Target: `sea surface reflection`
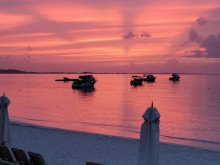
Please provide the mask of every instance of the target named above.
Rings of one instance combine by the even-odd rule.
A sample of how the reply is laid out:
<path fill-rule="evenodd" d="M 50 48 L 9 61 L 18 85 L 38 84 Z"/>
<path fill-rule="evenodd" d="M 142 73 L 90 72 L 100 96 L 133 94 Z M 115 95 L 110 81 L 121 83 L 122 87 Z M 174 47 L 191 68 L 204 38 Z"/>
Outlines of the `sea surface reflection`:
<path fill-rule="evenodd" d="M 220 105 L 220 75 L 181 75 L 180 82 L 173 82 L 168 80 L 170 75 L 162 74 L 156 75 L 157 79 L 154 83 L 143 82 L 143 86 L 130 86 L 130 79 L 132 75 L 128 74 L 94 74 L 98 81 L 93 89 L 72 89 L 71 82 L 56 82 L 55 79 L 62 77 L 77 78 L 78 74 L 18 74 L 20 75 L 12 74 L 2 74 L 0 84 L 0 92 L 5 92 L 12 102 L 9 108 L 10 119 L 16 121 L 24 122 L 51 127 L 92 132 L 104 134 L 128 137 L 139 138 L 140 126 L 143 121 L 142 116 L 147 107 L 150 107 L 152 100 L 155 106 L 161 114 L 161 120 L 160 124 L 161 134 L 161 141 L 166 142 L 184 144 L 209 148 L 220 150 L 220 128 L 218 127 L 220 120 L 220 113 L 219 109 Z"/>

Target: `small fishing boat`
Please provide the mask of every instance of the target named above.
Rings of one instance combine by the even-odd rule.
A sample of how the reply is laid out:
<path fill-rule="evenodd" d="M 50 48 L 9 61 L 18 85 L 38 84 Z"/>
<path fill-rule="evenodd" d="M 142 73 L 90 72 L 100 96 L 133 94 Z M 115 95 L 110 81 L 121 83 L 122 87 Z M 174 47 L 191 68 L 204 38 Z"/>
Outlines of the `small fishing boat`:
<path fill-rule="evenodd" d="M 145 81 L 150 82 L 155 82 L 156 77 L 154 75 L 150 74 L 148 75 L 144 74 L 142 79 Z"/>
<path fill-rule="evenodd" d="M 54 81 L 73 81 L 75 79 L 71 79 L 67 77 L 63 77 L 63 79 L 57 79 Z"/>
<path fill-rule="evenodd" d="M 174 81 L 179 81 L 180 77 L 177 73 L 173 73 L 172 75 L 173 76 L 169 78 L 169 80 Z"/>
<path fill-rule="evenodd" d="M 139 76 L 132 76 L 130 81 L 130 85 L 138 86 L 136 85 L 142 85 L 142 83 L 143 79 Z"/>

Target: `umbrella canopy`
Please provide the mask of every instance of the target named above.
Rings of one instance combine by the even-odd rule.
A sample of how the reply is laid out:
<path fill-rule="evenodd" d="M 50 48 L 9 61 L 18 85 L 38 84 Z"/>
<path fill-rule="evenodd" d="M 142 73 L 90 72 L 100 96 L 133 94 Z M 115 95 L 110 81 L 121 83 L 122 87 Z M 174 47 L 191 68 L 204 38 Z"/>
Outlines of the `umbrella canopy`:
<path fill-rule="evenodd" d="M 10 130 L 10 125 L 8 113 L 8 107 L 10 103 L 10 101 L 7 97 L 3 95 L 3 96 L 0 97 L 0 144 L 6 145 L 9 146 L 11 145 L 11 141 Z"/>
<path fill-rule="evenodd" d="M 159 165 L 159 133 L 160 135 L 159 128 L 159 123 L 160 115 L 158 111 L 153 105 L 147 109 L 143 115 L 144 121 L 142 125 L 141 124 L 141 129 L 140 140 L 138 158 L 138 165 Z"/>

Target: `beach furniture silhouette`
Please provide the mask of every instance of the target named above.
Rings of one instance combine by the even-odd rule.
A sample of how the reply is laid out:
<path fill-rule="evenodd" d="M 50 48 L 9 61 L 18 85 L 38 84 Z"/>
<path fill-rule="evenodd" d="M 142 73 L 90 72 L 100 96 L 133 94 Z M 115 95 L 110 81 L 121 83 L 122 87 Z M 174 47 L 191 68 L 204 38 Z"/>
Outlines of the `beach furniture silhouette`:
<path fill-rule="evenodd" d="M 46 163 L 42 155 L 38 153 L 32 152 L 29 151 L 28 154 L 30 158 L 31 165 L 46 165 Z"/>
<path fill-rule="evenodd" d="M 7 98 L 3 92 L 3 96 L 0 97 L 0 143 L 1 145 L 5 145 L 10 146 L 11 144 L 10 126 L 9 116 L 8 111 L 8 107 L 11 102 L 10 101 L 8 98 L 8 96 Z"/>
<path fill-rule="evenodd" d="M 102 164 L 93 162 L 86 162 L 86 165 L 104 165 L 106 164 Z"/>
<path fill-rule="evenodd" d="M 0 165 L 18 165 L 15 163 L 13 163 L 5 161 L 0 159 Z"/>
<path fill-rule="evenodd" d="M 14 163 L 15 165 L 16 161 L 16 160 L 11 150 L 7 146 L 1 145 L 0 146 L 0 159 L 6 162 Z"/>
<path fill-rule="evenodd" d="M 157 109 L 153 106 L 153 101 L 151 107 L 147 108 L 147 109 L 142 116 L 144 120 L 144 121 L 141 126 L 140 137 L 139 143 L 138 160 L 138 165 L 159 165 L 159 140 L 160 130 L 159 128 L 160 114 Z"/>
<path fill-rule="evenodd" d="M 13 153 L 15 158 L 16 158 L 17 163 L 20 165 L 31 165 L 30 161 L 28 156 L 24 150 L 15 148 L 11 148 L 12 152 Z"/>

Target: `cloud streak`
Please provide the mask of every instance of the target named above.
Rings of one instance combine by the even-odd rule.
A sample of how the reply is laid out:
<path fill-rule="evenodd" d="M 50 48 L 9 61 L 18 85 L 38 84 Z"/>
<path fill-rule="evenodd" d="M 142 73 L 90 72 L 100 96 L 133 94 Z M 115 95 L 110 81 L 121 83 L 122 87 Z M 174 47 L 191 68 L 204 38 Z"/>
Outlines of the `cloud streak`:
<path fill-rule="evenodd" d="M 137 33 L 131 32 L 129 32 L 121 37 L 124 39 L 140 39 L 143 38 L 141 39 L 151 37 L 150 33 L 144 32 Z"/>
<path fill-rule="evenodd" d="M 220 21 L 219 10 L 215 6 L 220 6 L 220 2 L 216 0 L 204 0 L 200 1 L 184 0 L 177 1 L 173 0 L 160 0 L 156 1 L 152 0 L 113 0 L 109 1 L 73 0 L 39 0 L 35 1 L 25 0 L 13 1 L 15 0 L 0 0 L 0 18 L 4 18 L 0 28 L 0 60 L 1 66 L 18 66 L 23 67 L 26 65 L 30 67 L 34 64 L 44 67 L 45 70 L 49 68 L 58 68 L 54 65 L 62 66 L 64 71 L 66 67 L 65 62 L 96 65 L 101 61 L 115 67 L 118 65 L 128 65 L 133 62 L 136 65 L 153 62 L 157 61 L 159 63 L 171 58 L 176 59 L 181 62 L 181 53 L 187 51 L 186 57 L 193 57 L 198 59 L 202 62 L 208 62 L 203 58 L 218 58 L 219 51 L 218 47 L 220 30 L 219 29 Z M 179 49 L 178 41 L 181 36 L 181 41 L 185 40 L 182 52 L 169 53 L 170 51 Z M 186 36 L 185 30 L 190 28 Z M 39 67 L 35 66 L 36 70 Z M 76 64 L 75 66 L 81 66 Z"/>

